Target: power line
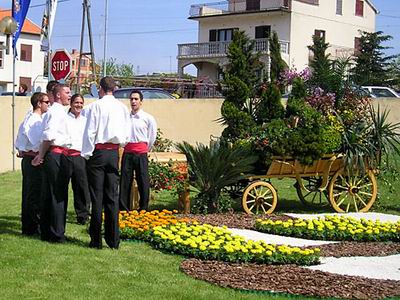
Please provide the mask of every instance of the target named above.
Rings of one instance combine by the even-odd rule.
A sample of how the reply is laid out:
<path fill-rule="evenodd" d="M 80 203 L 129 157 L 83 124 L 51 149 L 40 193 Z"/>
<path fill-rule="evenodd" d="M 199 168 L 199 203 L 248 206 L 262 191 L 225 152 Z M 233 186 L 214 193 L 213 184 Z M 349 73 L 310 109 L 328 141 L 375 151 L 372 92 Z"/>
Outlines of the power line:
<path fill-rule="evenodd" d="M 196 31 L 197 33 L 197 29 L 172 29 L 170 30 L 163 30 L 151 31 L 133 32 L 124 32 L 108 33 L 108 35 L 134 35 L 147 34 L 162 33 L 177 32 L 181 32 Z M 80 35 L 58 35 L 54 37 L 77 37 Z"/>

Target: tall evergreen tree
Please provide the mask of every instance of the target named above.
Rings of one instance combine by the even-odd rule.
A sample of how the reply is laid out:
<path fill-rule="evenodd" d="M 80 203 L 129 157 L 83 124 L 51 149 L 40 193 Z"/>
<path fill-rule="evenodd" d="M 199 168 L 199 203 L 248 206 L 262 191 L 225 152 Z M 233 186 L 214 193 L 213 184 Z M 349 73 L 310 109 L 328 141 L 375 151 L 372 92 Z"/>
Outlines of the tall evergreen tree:
<path fill-rule="evenodd" d="M 256 125 L 253 114 L 260 80 L 257 75 L 264 66 L 260 59 L 260 54 L 254 52 L 254 42 L 249 39 L 244 31 L 235 31 L 233 35 L 233 39 L 229 46 L 227 55 L 229 62 L 224 73 L 222 82 L 224 86 L 223 93 L 225 100 L 222 106 L 221 111 L 222 116 L 221 120 L 223 124 L 227 125 L 222 134 L 225 138 L 232 141 L 244 135 L 245 133 Z"/>
<path fill-rule="evenodd" d="M 271 82 L 277 82 L 282 71 L 283 71 L 288 68 L 288 66 L 281 56 L 281 51 L 278 36 L 277 34 L 274 30 L 273 32 L 269 39 L 270 61 L 270 78 Z"/>
<path fill-rule="evenodd" d="M 308 46 L 309 50 L 313 53 L 313 57 L 309 64 L 309 65 L 312 70 L 312 77 L 309 82 L 312 87 L 318 87 L 322 88 L 326 92 L 330 91 L 331 73 L 332 67 L 332 63 L 329 57 L 330 55 L 325 53 L 330 45 L 324 41 L 325 39 L 314 34 L 313 39 L 313 45 Z"/>
<path fill-rule="evenodd" d="M 396 57 L 394 56 L 385 56 L 383 50 L 390 48 L 382 45 L 382 43 L 392 39 L 391 35 L 384 35 L 382 31 L 372 32 L 361 32 L 360 43 L 360 47 L 357 52 L 355 62 L 355 66 L 352 71 L 354 82 L 359 85 L 385 85 L 390 83 L 390 75 L 387 71 L 391 61 Z"/>

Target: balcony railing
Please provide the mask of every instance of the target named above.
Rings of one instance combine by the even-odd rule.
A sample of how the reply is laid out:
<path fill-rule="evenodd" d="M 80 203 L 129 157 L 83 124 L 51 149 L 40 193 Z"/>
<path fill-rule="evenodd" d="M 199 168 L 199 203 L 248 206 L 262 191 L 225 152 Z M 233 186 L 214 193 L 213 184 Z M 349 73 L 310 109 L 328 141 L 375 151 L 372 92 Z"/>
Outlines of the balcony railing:
<path fill-rule="evenodd" d="M 244 12 L 253 11 L 268 11 L 282 9 L 288 9 L 290 4 L 290 0 L 255 0 L 251 1 L 241 0 L 226 0 L 228 1 L 212 2 L 214 3 L 197 4 L 191 5 L 189 16 L 193 18 L 198 17 L 209 16 L 227 14 Z"/>
<path fill-rule="evenodd" d="M 230 41 L 225 41 L 221 42 L 194 43 L 186 44 L 178 44 L 178 59 L 191 58 L 202 58 L 223 57 L 227 55 L 228 46 L 230 43 Z M 268 39 L 255 39 L 255 51 L 267 53 L 268 51 Z M 279 41 L 281 49 L 281 53 L 285 54 L 289 54 L 289 42 L 285 41 Z"/>

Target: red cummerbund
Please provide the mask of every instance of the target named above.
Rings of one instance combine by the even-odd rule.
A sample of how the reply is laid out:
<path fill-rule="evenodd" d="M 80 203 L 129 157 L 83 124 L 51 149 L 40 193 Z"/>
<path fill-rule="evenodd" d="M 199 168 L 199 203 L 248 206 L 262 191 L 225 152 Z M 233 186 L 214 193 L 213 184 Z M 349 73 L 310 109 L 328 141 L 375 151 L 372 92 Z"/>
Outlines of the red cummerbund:
<path fill-rule="evenodd" d="M 60 154 L 64 154 L 68 149 L 64 147 L 58 146 L 50 146 L 49 151 L 53 153 Z"/>
<path fill-rule="evenodd" d="M 22 151 L 21 153 L 21 157 L 35 157 L 38 153 L 39 152 L 29 151 Z"/>
<path fill-rule="evenodd" d="M 139 154 L 144 154 L 148 152 L 148 147 L 146 142 L 140 142 L 136 143 L 128 143 L 124 148 L 124 152 L 128 153 Z"/>
<path fill-rule="evenodd" d="M 95 145 L 95 149 L 98 150 L 118 150 L 119 148 L 119 144 L 107 143 L 99 143 Z"/>
<path fill-rule="evenodd" d="M 65 156 L 80 156 L 81 152 L 77 150 L 71 149 L 67 149 L 64 153 Z"/>

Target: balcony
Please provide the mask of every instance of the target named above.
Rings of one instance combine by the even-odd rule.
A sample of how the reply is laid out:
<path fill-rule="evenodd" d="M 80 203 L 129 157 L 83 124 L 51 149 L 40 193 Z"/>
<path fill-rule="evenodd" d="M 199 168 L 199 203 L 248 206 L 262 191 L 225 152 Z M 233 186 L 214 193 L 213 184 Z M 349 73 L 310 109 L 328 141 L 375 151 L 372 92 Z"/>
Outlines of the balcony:
<path fill-rule="evenodd" d="M 230 43 L 230 41 L 225 41 L 221 42 L 194 43 L 186 44 L 178 44 L 178 59 L 208 58 L 212 58 L 225 57 L 227 54 L 228 46 Z M 268 39 L 255 39 L 255 51 L 264 53 L 268 53 Z M 279 41 L 281 49 L 281 54 L 289 54 L 289 42 L 285 41 Z"/>
<path fill-rule="evenodd" d="M 190 18 L 194 18 L 211 16 L 231 14 L 252 12 L 288 10 L 290 8 L 290 4 L 291 0 L 226 0 L 228 1 L 223 1 L 211 3 L 199 4 L 191 5 L 190 12 Z"/>

